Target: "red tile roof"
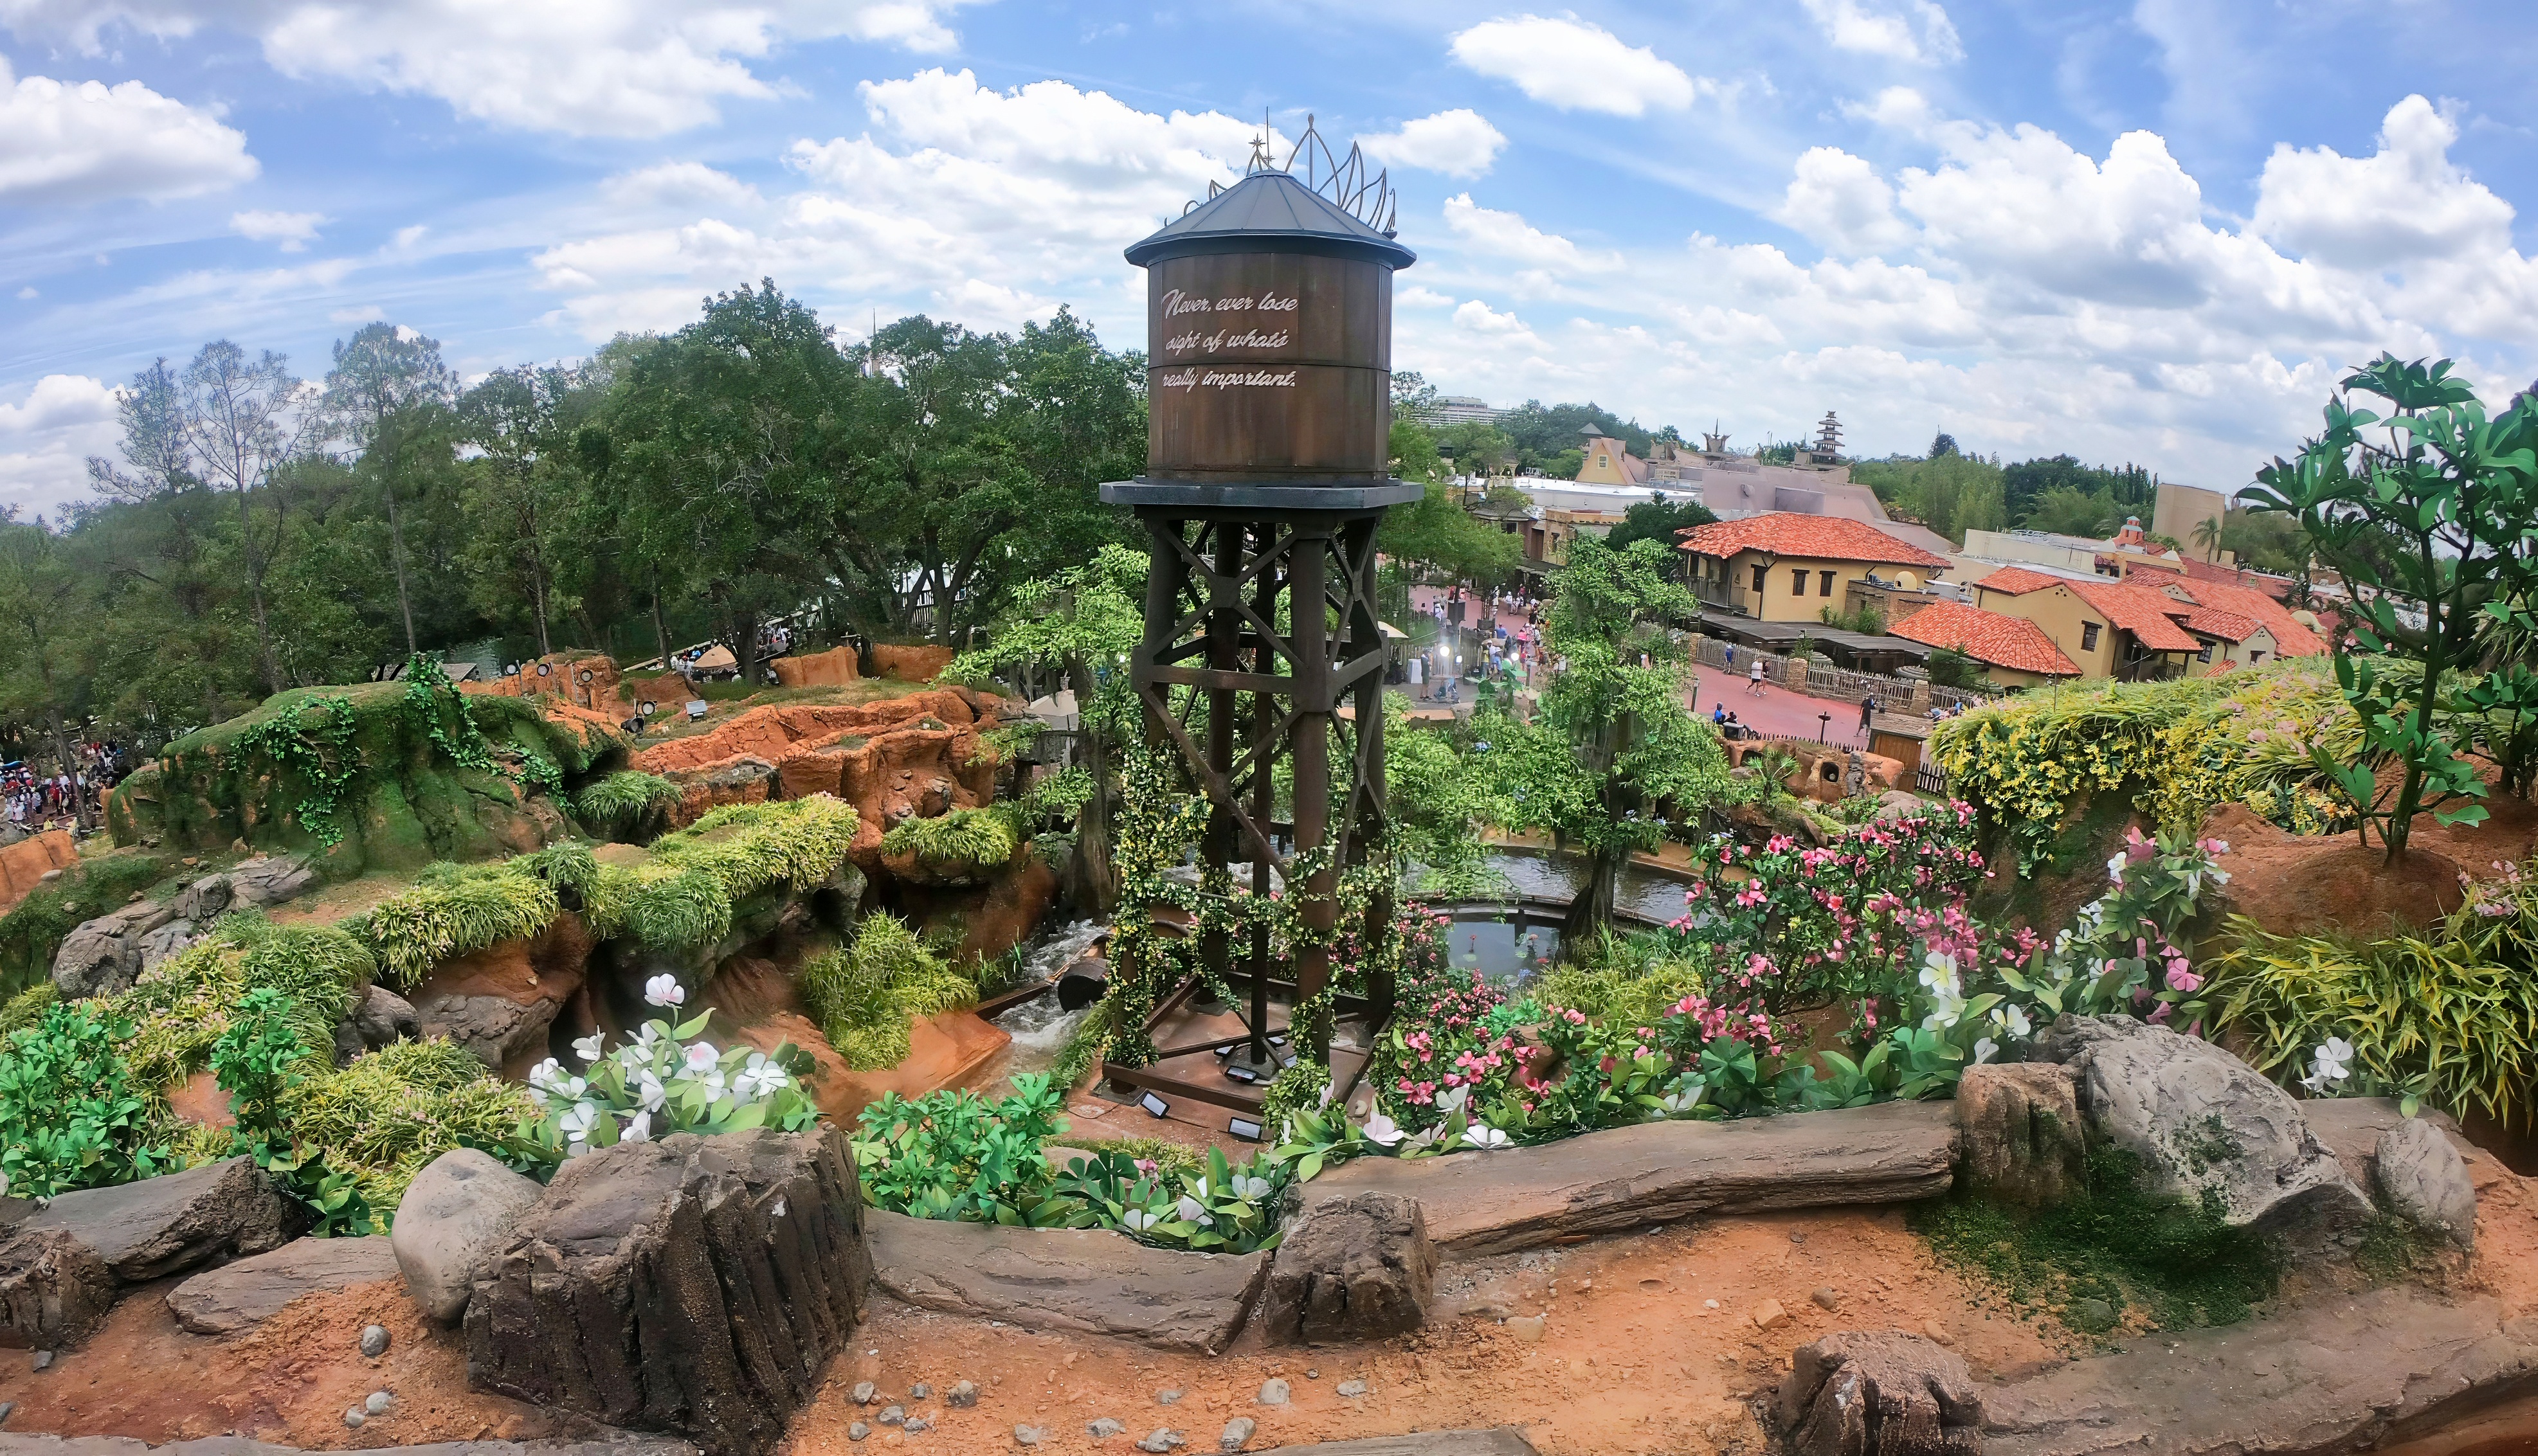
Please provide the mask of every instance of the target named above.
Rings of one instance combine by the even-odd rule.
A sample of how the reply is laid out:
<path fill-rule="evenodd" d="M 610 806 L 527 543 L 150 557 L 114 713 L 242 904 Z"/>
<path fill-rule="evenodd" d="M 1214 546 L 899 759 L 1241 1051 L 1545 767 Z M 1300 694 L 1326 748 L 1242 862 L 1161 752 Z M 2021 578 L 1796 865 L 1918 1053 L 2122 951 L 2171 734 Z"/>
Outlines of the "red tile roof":
<path fill-rule="evenodd" d="M 1905 565 L 1936 571 L 1950 566 L 1947 559 L 1908 544 L 1868 523 L 1844 517 L 1771 512 L 1689 528 L 1681 533 L 1681 549 L 1708 557 L 1731 558 L 1744 551 L 1759 551 L 1775 557 Z"/>
<path fill-rule="evenodd" d="M 2184 615 L 2192 610 L 2192 604 L 2180 602 L 2156 587 L 2103 579 L 2083 579 L 2047 575 L 2018 567 L 2006 567 L 1976 582 L 1977 587 L 2021 596 L 2052 586 L 2065 586 L 2118 629 L 2131 632 L 2144 647 L 2160 651 L 2198 652 L 2203 644 L 2176 626 L 2170 614 Z"/>
<path fill-rule="evenodd" d="M 2181 620 L 2188 630 L 2213 636 L 2235 643 L 2245 640 L 2264 628 L 2254 619 L 2216 608 L 2202 607 L 2191 612 Z"/>
<path fill-rule="evenodd" d="M 2264 590 L 2250 586 L 2196 579 L 2187 588 L 2199 606 L 2253 620 L 2263 626 L 2276 641 L 2279 655 L 2291 657 L 2319 656 L 2327 650 L 2325 641 L 2292 618 L 2290 609 Z"/>
<path fill-rule="evenodd" d="M 2036 623 L 1959 603 L 1942 601 L 1928 604 L 1889 629 L 1890 634 L 1928 645 L 1958 649 L 1981 662 L 2004 668 L 2049 676 L 2077 676 L 2080 671 Z"/>
<path fill-rule="evenodd" d="M 2288 601 L 2295 584 L 2290 578 L 2245 568 L 2224 567 L 2215 563 L 2187 558 L 2183 562 L 2186 576 L 2197 582 L 2216 582 L 2240 586 L 2259 591 L 2278 601 Z"/>

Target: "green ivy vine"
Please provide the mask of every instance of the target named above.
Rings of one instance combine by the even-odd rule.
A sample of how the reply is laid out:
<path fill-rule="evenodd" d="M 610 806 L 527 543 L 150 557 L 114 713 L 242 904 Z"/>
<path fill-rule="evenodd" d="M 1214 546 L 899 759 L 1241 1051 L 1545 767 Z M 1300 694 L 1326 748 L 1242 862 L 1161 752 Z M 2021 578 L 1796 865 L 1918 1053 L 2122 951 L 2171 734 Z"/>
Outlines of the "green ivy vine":
<path fill-rule="evenodd" d="M 298 774 L 309 791 L 292 806 L 301 824 L 323 847 L 330 850 L 342 841 L 344 831 L 338 819 L 344 794 L 359 776 L 362 762 L 351 747 L 357 728 L 351 697 L 340 694 L 297 700 L 266 719 L 251 725 L 236 739 L 240 749 L 270 758 L 280 769 Z"/>

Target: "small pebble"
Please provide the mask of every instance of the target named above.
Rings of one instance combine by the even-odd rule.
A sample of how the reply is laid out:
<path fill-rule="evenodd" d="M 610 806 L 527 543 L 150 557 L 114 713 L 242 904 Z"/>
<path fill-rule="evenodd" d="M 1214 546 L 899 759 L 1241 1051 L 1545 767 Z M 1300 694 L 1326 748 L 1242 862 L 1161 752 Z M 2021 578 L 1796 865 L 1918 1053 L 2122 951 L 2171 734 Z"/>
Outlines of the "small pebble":
<path fill-rule="evenodd" d="M 1792 1231 L 1788 1236 L 1790 1243 L 1797 1245 L 1803 1245 L 1806 1241 L 1806 1235 L 1800 1231 Z"/>
<path fill-rule="evenodd" d="M 16 1403 L 12 1401 L 0 1401 L 0 1423 L 4 1423 L 14 1412 Z"/>
<path fill-rule="evenodd" d="M 1827 1311 L 1837 1311 L 1839 1304 L 1839 1295 L 1833 1288 L 1827 1287 L 1815 1290 L 1811 1295 L 1812 1301 Z"/>
<path fill-rule="evenodd" d="M 374 1416 L 385 1414 L 391 1406 L 393 1398 L 390 1392 L 383 1390 L 372 1392 L 367 1399 L 364 1406 L 368 1414 Z"/>
<path fill-rule="evenodd" d="M 1703 1300 L 1704 1309 L 1715 1310 L 1721 1307 L 1719 1301 L 1713 1298 Z"/>
<path fill-rule="evenodd" d="M 1050 1433 L 1046 1428 L 1018 1423 L 1013 1428 L 1013 1435 L 1017 1443 L 1026 1446 L 1037 1445 L 1049 1439 Z"/>
<path fill-rule="evenodd" d="M 1256 1398 L 1258 1405 L 1279 1406 L 1289 1404 L 1291 1397 L 1291 1386 L 1284 1378 L 1271 1378 L 1263 1382 Z"/>
<path fill-rule="evenodd" d="M 1176 1403 L 1182 1398 L 1183 1394 L 1181 1390 L 1175 1388 L 1159 1391 L 1156 1398 L 1159 1404 L 1169 1405 Z"/>
<path fill-rule="evenodd" d="M 1095 1439 L 1104 1439 L 1122 1433 L 1125 1428 L 1124 1423 L 1114 1419 L 1105 1417 L 1097 1419 L 1087 1423 L 1088 1434 Z"/>
<path fill-rule="evenodd" d="M 32 1369 L 36 1372 L 45 1371 L 55 1360 L 55 1353 L 49 1350 L 35 1351 L 32 1357 Z"/>
<path fill-rule="evenodd" d="M 364 1425 L 367 1419 L 366 1413 L 359 1408 L 353 1408 L 346 1411 L 343 1418 L 344 1424 L 350 1428 L 358 1428 Z"/>
<path fill-rule="evenodd" d="M 1523 1343 L 1539 1343 L 1544 1337 L 1548 1323 L 1544 1316 L 1538 1315 L 1510 1317 L 1503 1324 L 1511 1336 Z"/>
<path fill-rule="evenodd" d="M 858 1420 L 850 1424 L 848 1434 L 850 1441 L 860 1442 L 868 1438 L 871 1433 L 871 1428 L 869 1424 Z"/>
<path fill-rule="evenodd" d="M 975 1407 L 979 1393 L 973 1382 L 964 1379 L 953 1386 L 947 1394 L 947 1404 L 954 1409 L 968 1409 Z"/>
<path fill-rule="evenodd" d="M 1242 1450 L 1256 1430 L 1256 1423 L 1248 1417 L 1236 1417 L 1228 1422 L 1220 1437 L 1220 1451 L 1235 1452 Z"/>
<path fill-rule="evenodd" d="M 1789 1317 L 1776 1300 L 1767 1300 L 1756 1308 L 1750 1317 L 1757 1328 L 1768 1330 L 1787 1321 Z"/>
<path fill-rule="evenodd" d="M 1952 1346 L 1955 1342 L 1946 1329 L 1935 1320 L 1928 1320 L 1923 1327 L 1923 1333 L 1930 1339 L 1943 1347 Z"/>
<path fill-rule="evenodd" d="M 918 1433 L 930 1429 L 930 1423 L 922 1417 L 908 1419 L 903 1428 L 907 1433 Z"/>
<path fill-rule="evenodd" d="M 878 1397 L 878 1388 L 875 1382 L 867 1380 L 859 1382 L 852 1388 L 851 1399 L 856 1405 L 869 1405 L 874 1403 Z"/>
<path fill-rule="evenodd" d="M 1137 1443 L 1138 1450 L 1150 1453 L 1164 1453 L 1185 1445 L 1186 1441 L 1180 1434 L 1168 1428 L 1159 1428 Z"/>
<path fill-rule="evenodd" d="M 360 1339 L 360 1351 L 367 1357 L 375 1358 L 385 1354 L 390 1344 L 390 1335 L 388 1330 L 382 1326 L 374 1324 L 365 1328 Z"/>
<path fill-rule="evenodd" d="M 1349 1398 L 1362 1397 L 1369 1392 L 1369 1383 L 1361 1379 L 1353 1379 L 1339 1383 L 1335 1390 L 1339 1396 Z"/>
<path fill-rule="evenodd" d="M 895 1426 L 902 1424 L 906 1418 L 904 1407 L 894 1404 L 884 1408 L 875 1419 L 879 1424 Z"/>
<path fill-rule="evenodd" d="M 922 1400 L 932 1397 L 932 1388 L 928 1382 L 916 1382 L 909 1387 L 908 1393 L 909 1399 Z"/>

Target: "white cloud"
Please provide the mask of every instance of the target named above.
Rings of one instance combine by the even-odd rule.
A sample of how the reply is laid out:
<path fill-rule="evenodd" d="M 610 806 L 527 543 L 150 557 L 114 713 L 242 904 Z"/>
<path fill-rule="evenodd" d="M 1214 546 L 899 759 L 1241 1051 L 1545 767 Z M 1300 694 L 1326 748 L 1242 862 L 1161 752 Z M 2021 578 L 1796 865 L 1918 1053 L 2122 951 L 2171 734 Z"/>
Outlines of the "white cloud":
<path fill-rule="evenodd" d="M 714 207 L 733 208 L 756 206 L 762 199 L 757 188 L 715 168 L 694 162 L 664 163 L 609 178 L 601 187 L 603 197 L 622 206 Z"/>
<path fill-rule="evenodd" d="M 74 373 L 41 376 L 17 403 L 0 400 L 0 501 L 47 509 L 86 494 L 85 458 L 92 454 L 111 454 L 119 436 L 114 411 L 115 391 L 99 379 Z"/>
<path fill-rule="evenodd" d="M 1945 63 L 1962 59 L 1964 53 L 1959 35 L 1943 7 L 1932 0 L 1903 0 L 1889 9 L 1863 0 L 1803 0 L 1805 8 L 1827 38 L 1837 49 L 1880 55 L 1914 63 Z"/>
<path fill-rule="evenodd" d="M 1467 192 L 1447 199 L 1441 213 L 1450 231 L 1467 245 L 1482 253 L 1524 264 L 1552 275 L 1588 273 L 1618 266 L 1618 256 L 1586 253 L 1569 238 L 1535 230 L 1520 214 L 1478 207 Z"/>
<path fill-rule="evenodd" d="M 693 317 L 701 296 L 771 276 L 818 297 L 927 298 L 936 310 L 998 326 L 1052 311 L 1061 298 L 1083 306 L 1134 284 L 1118 252 L 1220 183 L 1235 181 L 1258 124 L 1213 112 L 1154 114 L 1054 80 L 1002 92 L 979 86 L 971 72 L 929 71 L 858 88 L 870 127 L 863 135 L 795 143 L 787 159 L 805 185 L 794 193 L 758 203 L 736 196 L 691 209 L 688 221 L 562 240 L 532 258 L 546 286 L 568 296 L 557 318 L 586 337 L 603 339 L 620 328 L 670 328 Z"/>
<path fill-rule="evenodd" d="M 377 304 L 345 306 L 329 311 L 329 321 L 341 326 L 352 326 L 368 322 L 385 320 L 385 310 Z"/>
<path fill-rule="evenodd" d="M 1915 89 L 1904 86 L 1883 88 L 1868 103 L 1842 102 L 1842 114 L 1912 136 L 1925 136 L 1937 121 L 1936 114 L 1925 97 Z"/>
<path fill-rule="evenodd" d="M 1911 232 L 1893 215 L 1894 190 L 1866 161 L 1834 147 L 1815 147 L 1800 155 L 1782 202 L 1770 216 L 1795 230 L 1829 251 L 1852 255 L 1870 253 L 1908 241 Z"/>
<path fill-rule="evenodd" d="M 2456 124 L 2418 94 L 2400 100 L 2385 116 L 2374 156 L 2347 159 L 2324 145 L 2309 151 L 2279 143 L 2264 167 L 2252 225 L 2260 235 L 2337 267 L 2368 270 L 2507 250 L 2514 209 L 2448 159 L 2447 150 L 2460 135 Z"/>
<path fill-rule="evenodd" d="M 1455 108 L 1407 122 L 1396 132 L 1360 136 L 1357 144 L 1369 156 L 1388 165 L 1405 165 L 1465 178 L 1486 174 L 1507 139 L 1482 116 L 1468 108 Z"/>
<path fill-rule="evenodd" d="M 1452 296 L 1435 291 L 1416 284 L 1406 285 L 1396 285 L 1395 303 L 1397 308 L 1403 306 L 1429 308 L 1450 306 L 1457 301 Z"/>
<path fill-rule="evenodd" d="M 1556 107 L 1637 117 L 1649 110 L 1684 110 L 1702 95 L 1717 93 L 1716 83 L 1693 77 L 1646 46 L 1634 47 L 1599 27 L 1572 17 L 1547 18 L 1530 15 L 1485 22 L 1453 35 L 1449 46 L 1455 59 L 1478 74 L 1513 82 L 1526 96 Z"/>
<path fill-rule="evenodd" d="M 329 220 L 315 212 L 294 213 L 263 211 L 243 211 L 233 215 L 232 226 L 234 232 L 252 240 L 277 241 L 282 251 L 294 252 L 302 250 L 307 242 L 315 238 L 319 225 Z"/>
<path fill-rule="evenodd" d="M 780 87 L 752 68 L 790 42 L 844 38 L 942 53 L 958 44 L 946 19 L 964 0 L 0 0 L 0 21 L 21 36 L 64 42 L 93 53 L 102 45 L 100 32 L 118 24 L 155 35 L 181 35 L 206 26 L 228 29 L 258 38 L 268 63 L 285 75 L 434 97 L 464 115 L 499 125 L 584 135 L 658 136 L 712 122 L 725 101 L 771 99 Z"/>
<path fill-rule="evenodd" d="M 38 291 L 32 285 L 27 285 L 17 291 L 16 298 L 22 300 L 33 299 L 38 297 Z"/>
<path fill-rule="evenodd" d="M 221 123 L 213 113 L 167 98 L 133 80 L 110 87 L 98 82 L 68 83 L 40 76 L 15 78 L 6 57 L 0 57 L 0 199 L 13 203 L 81 202 L 122 197 L 170 198 L 217 190 L 253 178 L 260 169 L 241 133 Z"/>

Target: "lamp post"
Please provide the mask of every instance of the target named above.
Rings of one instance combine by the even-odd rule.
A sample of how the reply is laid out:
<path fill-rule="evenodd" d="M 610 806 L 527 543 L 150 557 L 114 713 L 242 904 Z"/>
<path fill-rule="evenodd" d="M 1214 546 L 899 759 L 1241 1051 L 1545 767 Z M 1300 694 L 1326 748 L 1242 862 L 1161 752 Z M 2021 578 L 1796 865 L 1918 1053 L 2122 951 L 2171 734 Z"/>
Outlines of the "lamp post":
<path fill-rule="evenodd" d="M 1820 726 L 1819 743 L 1824 744 L 1828 742 L 1830 715 L 1829 712 L 1819 712 Z"/>

